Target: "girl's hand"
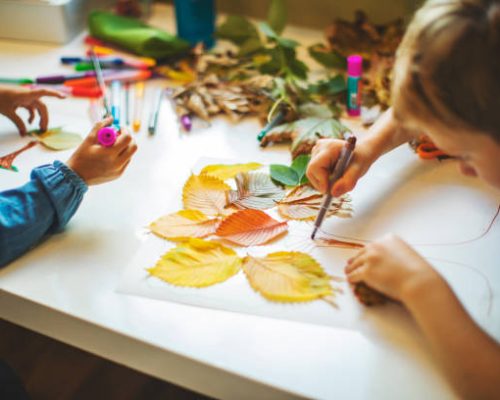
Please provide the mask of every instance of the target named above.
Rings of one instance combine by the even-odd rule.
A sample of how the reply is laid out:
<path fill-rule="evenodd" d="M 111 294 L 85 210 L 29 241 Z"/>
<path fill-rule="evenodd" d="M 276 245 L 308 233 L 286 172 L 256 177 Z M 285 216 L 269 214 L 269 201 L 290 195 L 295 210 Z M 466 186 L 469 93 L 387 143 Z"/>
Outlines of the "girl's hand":
<path fill-rule="evenodd" d="M 366 246 L 356 256 L 349 260 L 345 270 L 349 283 L 363 282 L 370 287 L 395 300 L 407 303 L 412 295 L 422 287 L 429 287 L 432 282 L 443 279 L 419 254 L 400 238 L 394 235 L 388 235 L 380 240 Z"/>
<path fill-rule="evenodd" d="M 345 141 L 336 139 L 322 139 L 317 142 L 312 151 L 312 157 L 307 169 L 306 175 L 313 186 L 319 191 L 323 193 L 327 192 L 329 176 L 332 167 L 337 161 Z M 362 142 L 356 147 L 353 153 L 351 161 L 343 176 L 336 182 L 332 188 L 331 194 L 335 197 L 341 196 L 343 194 L 352 190 L 355 186 L 357 182 L 368 170 L 376 158 L 370 150 L 369 146 L 364 146 Z"/>
<path fill-rule="evenodd" d="M 121 176 L 130 161 L 132 156 L 137 151 L 137 146 L 128 132 L 122 130 L 116 141 L 112 147 L 104 147 L 98 143 L 97 132 L 102 128 L 111 124 L 114 118 L 110 117 L 97 123 L 83 142 L 76 150 L 66 164 L 85 181 L 87 185 L 94 185 L 113 180 Z"/>
<path fill-rule="evenodd" d="M 25 136 L 27 132 L 26 126 L 23 120 L 18 116 L 16 112 L 18 108 L 25 108 L 29 113 L 28 123 L 32 123 L 35 117 L 35 113 L 38 113 L 40 117 L 40 122 L 39 126 L 41 131 L 46 131 L 48 126 L 48 113 L 46 105 L 41 100 L 42 97 L 46 96 L 64 99 L 65 95 L 57 91 L 48 89 L 28 89 L 20 87 L 9 88 L 3 87 L 0 90 L 0 113 L 4 115 L 12 121 L 17 127 L 21 136 Z"/>

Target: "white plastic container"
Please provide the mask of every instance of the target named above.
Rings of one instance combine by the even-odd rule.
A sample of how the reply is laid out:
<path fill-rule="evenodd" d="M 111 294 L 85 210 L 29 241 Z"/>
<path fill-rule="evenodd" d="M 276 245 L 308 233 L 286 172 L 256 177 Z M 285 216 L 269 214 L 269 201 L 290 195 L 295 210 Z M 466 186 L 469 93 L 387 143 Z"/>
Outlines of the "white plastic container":
<path fill-rule="evenodd" d="M 113 3 L 111 0 L 0 0 L 0 38 L 59 43 L 65 43 L 81 32 L 86 25 L 88 11 L 96 7 L 103 8 Z"/>

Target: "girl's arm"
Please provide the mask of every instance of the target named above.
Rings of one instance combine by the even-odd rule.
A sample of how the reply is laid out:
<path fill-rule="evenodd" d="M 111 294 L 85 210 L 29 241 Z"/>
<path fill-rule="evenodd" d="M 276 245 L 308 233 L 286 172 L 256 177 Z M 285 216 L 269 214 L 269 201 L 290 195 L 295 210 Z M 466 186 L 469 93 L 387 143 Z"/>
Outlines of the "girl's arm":
<path fill-rule="evenodd" d="M 467 313 L 450 288 L 444 280 L 440 279 L 424 285 L 418 285 L 408 290 L 404 295 L 404 303 L 412 314 L 433 348 L 435 353 L 441 361 L 448 376 L 453 385 L 464 398 L 485 399 L 500 399 L 500 345 L 492 338 L 482 331 Z"/>
<path fill-rule="evenodd" d="M 346 269 L 348 279 L 350 283 L 364 282 L 369 286 L 404 304 L 413 316 L 432 346 L 451 382 L 463 398 L 480 399 L 500 399 L 500 345 L 480 329 L 466 312 L 445 280 L 434 270 L 432 266 L 407 244 L 396 236 L 390 235 L 380 240 L 369 244 L 348 262 Z"/>

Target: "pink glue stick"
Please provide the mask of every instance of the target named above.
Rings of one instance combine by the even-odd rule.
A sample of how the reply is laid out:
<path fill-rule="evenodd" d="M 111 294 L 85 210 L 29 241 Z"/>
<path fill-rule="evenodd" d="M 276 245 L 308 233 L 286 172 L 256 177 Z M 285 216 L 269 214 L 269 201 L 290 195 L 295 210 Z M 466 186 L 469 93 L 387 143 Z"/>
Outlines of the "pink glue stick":
<path fill-rule="evenodd" d="M 118 133 L 114 128 L 110 127 L 104 127 L 99 130 L 97 134 L 97 138 L 99 143 L 104 147 L 112 147 L 116 141 L 118 134 Z"/>
<path fill-rule="evenodd" d="M 348 115 L 353 116 L 359 116 L 361 113 L 361 86 L 362 66 L 363 60 L 361 56 L 357 55 L 352 55 L 347 58 L 347 109 Z"/>

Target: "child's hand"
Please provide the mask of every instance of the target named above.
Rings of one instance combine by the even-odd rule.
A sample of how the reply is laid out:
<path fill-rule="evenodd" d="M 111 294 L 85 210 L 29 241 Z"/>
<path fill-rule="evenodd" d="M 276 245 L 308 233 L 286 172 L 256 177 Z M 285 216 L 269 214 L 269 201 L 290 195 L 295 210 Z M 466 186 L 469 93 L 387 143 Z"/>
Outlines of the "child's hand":
<path fill-rule="evenodd" d="M 331 166 L 335 164 L 339 157 L 342 148 L 345 142 L 337 139 L 322 139 L 317 142 L 312 151 L 312 157 L 307 169 L 306 175 L 313 186 L 319 191 L 323 193 L 327 192 L 329 175 L 331 170 Z M 367 147 L 359 144 L 353 153 L 351 161 L 343 176 L 336 182 L 332 188 L 332 196 L 337 197 L 352 190 L 355 186 L 357 182 L 367 171 L 375 159 Z"/>
<path fill-rule="evenodd" d="M 40 115 L 40 122 L 39 126 L 41 131 L 46 131 L 48 126 L 48 113 L 47 108 L 40 98 L 45 96 L 56 97 L 62 99 L 66 96 L 58 91 L 47 89 L 34 89 L 32 90 L 20 87 L 0 87 L 0 113 L 4 115 L 12 121 L 17 127 L 21 136 L 26 135 L 27 131 L 24 121 L 18 116 L 16 112 L 18 108 L 25 108 L 29 113 L 28 123 L 32 123 L 35 117 L 35 111 Z"/>
<path fill-rule="evenodd" d="M 116 141 L 112 147 L 104 147 L 99 144 L 97 137 L 97 132 L 102 128 L 111 124 L 114 118 L 110 117 L 96 124 L 83 142 L 76 150 L 66 164 L 85 181 L 89 185 L 94 185 L 113 180 L 121 176 L 130 161 L 132 156 L 137 151 L 137 146 L 130 135 L 122 130 Z"/>
<path fill-rule="evenodd" d="M 423 286 L 428 286 L 431 282 L 442 279 L 438 273 L 413 249 L 406 243 L 398 237 L 393 235 L 389 235 L 376 242 L 369 244 L 359 252 L 356 256 L 349 260 L 345 270 L 349 283 L 363 282 L 367 285 L 393 299 L 406 303 L 413 292 Z"/>

